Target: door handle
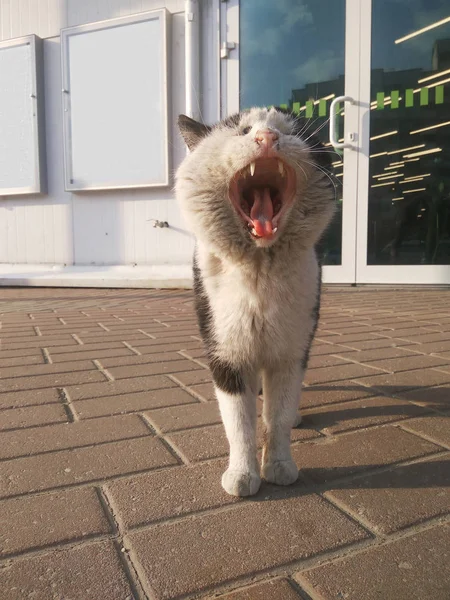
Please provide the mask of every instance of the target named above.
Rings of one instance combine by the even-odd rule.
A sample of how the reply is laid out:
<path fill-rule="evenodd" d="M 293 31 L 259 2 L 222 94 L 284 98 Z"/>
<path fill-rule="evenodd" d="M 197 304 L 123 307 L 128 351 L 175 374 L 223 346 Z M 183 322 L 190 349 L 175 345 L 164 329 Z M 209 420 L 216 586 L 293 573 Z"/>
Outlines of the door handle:
<path fill-rule="evenodd" d="M 349 96 L 339 96 L 334 98 L 330 106 L 330 117 L 329 136 L 329 140 L 331 144 L 334 148 L 353 148 L 352 144 L 345 142 L 339 142 L 337 137 L 336 126 L 336 104 L 341 103 L 349 102 L 351 104 L 355 104 L 355 100 Z"/>

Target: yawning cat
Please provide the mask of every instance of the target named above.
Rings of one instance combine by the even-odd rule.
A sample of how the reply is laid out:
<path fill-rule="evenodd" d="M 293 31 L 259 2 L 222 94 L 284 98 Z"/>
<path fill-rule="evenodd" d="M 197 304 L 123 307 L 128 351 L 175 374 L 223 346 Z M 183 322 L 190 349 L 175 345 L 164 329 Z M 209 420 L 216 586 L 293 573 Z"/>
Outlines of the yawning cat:
<path fill-rule="evenodd" d="M 290 429 L 299 423 L 298 406 L 309 350 L 317 324 L 319 309 L 321 272 L 314 247 L 330 221 L 334 211 L 334 188 L 326 171 L 329 166 L 329 152 L 308 132 L 304 122 L 280 109 L 254 108 L 228 118 L 212 127 L 201 124 L 183 115 L 179 116 L 179 127 L 190 152 L 177 171 L 176 194 L 186 219 L 197 240 L 194 262 L 194 286 L 196 307 L 201 334 L 205 343 L 217 397 L 230 448 L 229 466 L 222 478 L 222 485 L 229 494 L 243 496 L 256 494 L 261 482 L 256 440 L 257 397 L 262 379 L 265 434 L 261 472 L 266 481 L 286 486 L 296 481 L 299 472 L 290 452 Z"/>

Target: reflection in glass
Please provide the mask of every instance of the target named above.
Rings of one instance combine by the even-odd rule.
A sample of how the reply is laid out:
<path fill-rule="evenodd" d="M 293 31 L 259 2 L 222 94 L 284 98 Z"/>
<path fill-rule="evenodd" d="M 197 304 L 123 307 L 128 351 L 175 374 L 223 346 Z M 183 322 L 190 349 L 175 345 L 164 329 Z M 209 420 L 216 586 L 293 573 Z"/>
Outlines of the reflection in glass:
<path fill-rule="evenodd" d="M 275 105 L 288 108 L 305 119 L 305 135 L 316 133 L 317 137 L 327 144 L 332 155 L 333 166 L 330 175 L 336 187 L 337 215 L 321 243 L 320 249 L 324 264 L 341 264 L 342 226 L 342 186 L 343 172 L 342 151 L 333 151 L 328 141 L 328 117 L 330 103 L 335 96 L 344 95 L 345 35 L 345 0 L 277 0 L 273 2 L 263 2 L 259 0 L 240 0 L 240 108 Z M 343 136 L 343 117 L 338 115 L 339 131 Z"/>
<path fill-rule="evenodd" d="M 371 80 L 369 213 L 368 226 L 368 264 L 450 264 L 450 6 L 447 0 L 373 0 L 372 31 L 372 65 Z"/>

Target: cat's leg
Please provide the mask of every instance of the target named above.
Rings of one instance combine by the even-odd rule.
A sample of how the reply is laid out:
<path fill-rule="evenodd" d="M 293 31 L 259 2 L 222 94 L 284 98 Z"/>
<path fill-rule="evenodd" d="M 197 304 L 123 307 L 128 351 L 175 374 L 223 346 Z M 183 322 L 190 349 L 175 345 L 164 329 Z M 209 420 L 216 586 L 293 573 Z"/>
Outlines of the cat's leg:
<path fill-rule="evenodd" d="M 264 398 L 263 417 L 266 428 L 262 462 L 262 474 L 267 481 L 281 485 L 288 485 L 296 481 L 298 477 L 298 469 L 291 456 L 290 442 L 291 430 L 298 423 L 299 416 L 298 409 L 304 371 L 299 361 L 293 364 L 280 365 L 278 369 L 265 369 L 264 374 Z"/>
<path fill-rule="evenodd" d="M 256 422 L 257 412 L 256 408 L 257 384 L 257 378 L 253 376 L 245 376 L 235 372 L 232 378 L 228 378 L 225 386 L 221 377 L 217 377 L 217 369 L 212 368 L 216 394 L 230 449 L 229 465 L 222 478 L 222 485 L 226 492 L 235 496 L 247 496 L 256 494 L 260 486 L 261 482 L 257 457 L 256 438 Z"/>

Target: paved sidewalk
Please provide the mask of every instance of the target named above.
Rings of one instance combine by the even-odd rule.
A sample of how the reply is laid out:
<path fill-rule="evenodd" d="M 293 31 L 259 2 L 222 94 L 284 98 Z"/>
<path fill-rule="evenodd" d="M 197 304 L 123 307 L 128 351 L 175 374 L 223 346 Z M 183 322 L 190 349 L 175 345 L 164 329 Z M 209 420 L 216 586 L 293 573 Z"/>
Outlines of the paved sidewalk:
<path fill-rule="evenodd" d="M 286 489 L 264 484 L 256 498 L 240 500 L 225 495 L 219 481 L 226 462 L 227 446 L 195 322 L 191 292 L 143 290 L 0 289 L 1 347 L 0 360 L 0 596 L 1 600 L 104 600 L 193 598 L 223 596 L 230 600 L 373 600 L 448 600 L 450 596 L 450 290 L 381 290 L 329 288 L 324 294 L 320 325 L 312 352 L 302 403 L 305 423 L 292 434 L 293 453 L 302 473 L 298 483 Z"/>

